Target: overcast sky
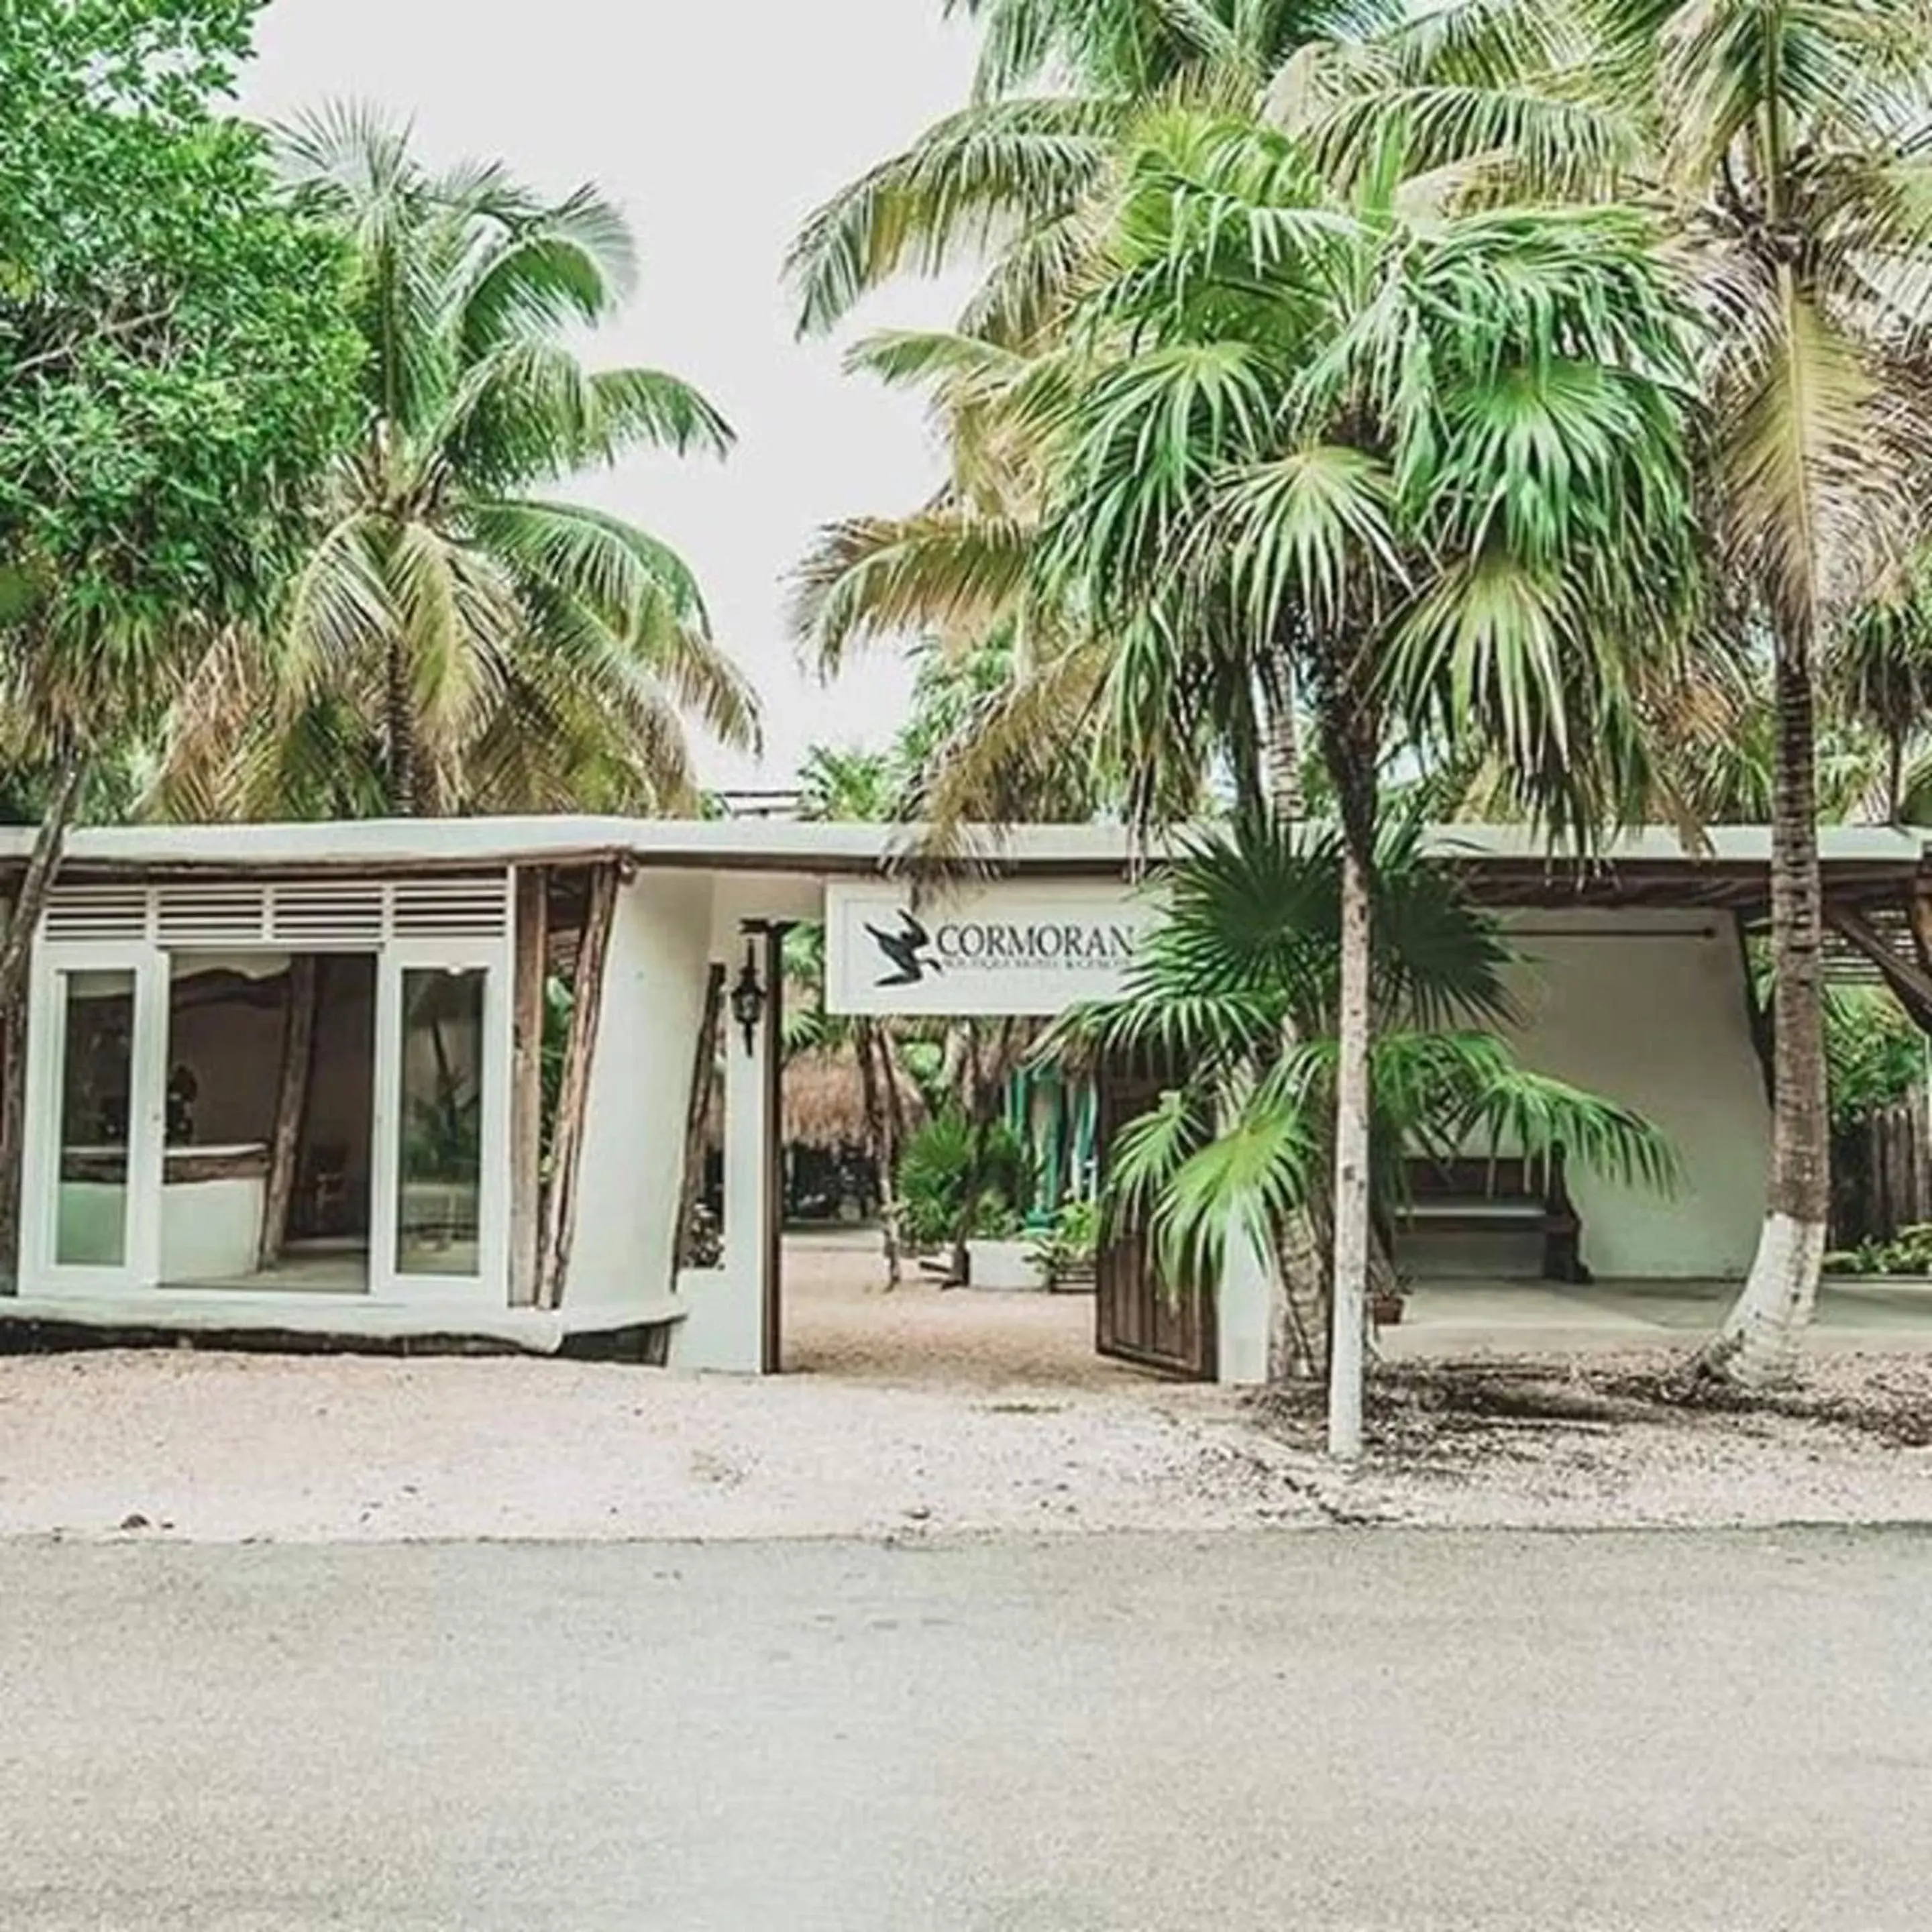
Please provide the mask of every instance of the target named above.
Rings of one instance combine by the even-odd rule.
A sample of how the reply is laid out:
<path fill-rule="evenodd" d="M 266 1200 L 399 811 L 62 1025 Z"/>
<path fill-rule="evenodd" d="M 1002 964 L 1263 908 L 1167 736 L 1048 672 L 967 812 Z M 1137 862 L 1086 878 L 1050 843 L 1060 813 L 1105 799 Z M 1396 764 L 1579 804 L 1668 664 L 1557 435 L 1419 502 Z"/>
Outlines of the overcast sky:
<path fill-rule="evenodd" d="M 766 698 L 769 749 L 762 772 L 713 752 L 706 775 L 723 784 L 784 782 L 806 743 L 882 741 L 902 710 L 906 680 L 883 652 L 826 691 L 800 674 L 782 626 L 782 580 L 819 523 L 844 514 L 910 508 L 935 482 L 938 467 L 916 403 L 839 374 L 837 345 L 796 345 L 777 273 L 790 238 L 813 206 L 964 98 L 973 49 L 970 34 L 941 22 L 941 0 L 274 0 L 265 17 L 245 104 L 271 118 L 344 94 L 371 99 L 414 115 L 424 152 L 437 160 L 486 153 L 557 192 L 589 178 L 622 203 L 642 241 L 644 286 L 632 314 L 599 340 L 602 358 L 659 364 L 700 384 L 730 418 L 741 442 L 724 466 L 647 458 L 596 483 L 595 497 L 676 544 L 700 572 L 721 638 L 750 670 Z M 944 323 L 958 291 L 916 286 L 883 297 L 861 319 L 866 324 Z"/>

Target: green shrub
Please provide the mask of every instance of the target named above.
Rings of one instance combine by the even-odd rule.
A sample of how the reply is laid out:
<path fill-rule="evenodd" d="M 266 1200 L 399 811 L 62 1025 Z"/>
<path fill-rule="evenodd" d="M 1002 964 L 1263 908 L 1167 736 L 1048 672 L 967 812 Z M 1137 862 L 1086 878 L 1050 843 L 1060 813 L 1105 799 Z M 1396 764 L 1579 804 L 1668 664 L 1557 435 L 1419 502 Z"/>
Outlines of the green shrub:
<path fill-rule="evenodd" d="M 1919 1224 L 1903 1228 L 1891 1241 L 1867 1241 L 1854 1248 L 1826 1255 L 1824 1270 L 1829 1274 L 1904 1276 L 1932 1276 L 1932 1224 Z"/>
<path fill-rule="evenodd" d="M 1004 1238 L 1018 1233 L 1021 1225 L 1018 1204 L 1025 1195 L 1028 1160 L 1025 1148 L 1008 1127 L 992 1124 L 979 1130 L 976 1197 L 968 1208 L 975 1164 L 975 1130 L 957 1112 L 946 1112 L 932 1118 L 910 1138 L 901 1160 L 898 1178 L 903 1232 L 916 1247 L 934 1248 L 952 1240 L 962 1232 L 982 1238 Z"/>

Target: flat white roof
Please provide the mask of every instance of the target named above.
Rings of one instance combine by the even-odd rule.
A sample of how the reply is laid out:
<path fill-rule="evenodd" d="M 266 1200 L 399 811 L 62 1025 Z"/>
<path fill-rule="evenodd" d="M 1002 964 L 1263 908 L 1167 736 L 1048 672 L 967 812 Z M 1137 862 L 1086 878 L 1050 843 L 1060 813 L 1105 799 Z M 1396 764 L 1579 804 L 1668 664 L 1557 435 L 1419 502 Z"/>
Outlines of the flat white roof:
<path fill-rule="evenodd" d="M 860 824 L 760 820 L 680 820 L 560 816 L 283 824 L 161 824 L 80 828 L 68 837 L 65 857 L 74 866 L 136 869 L 447 867 L 620 854 L 644 866 L 828 875 L 880 871 L 916 839 L 918 827 Z M 1000 870 L 1117 872 L 1168 846 L 1165 839 L 1148 844 L 1120 826 L 1036 825 L 970 832 L 963 842 L 973 856 Z M 1669 827 L 1646 827 L 1608 842 L 1595 856 L 1612 865 L 1766 866 L 1770 854 L 1767 826 L 1710 827 L 1700 850 Z M 1442 857 L 1519 865 L 1568 857 L 1526 826 L 1488 824 L 1434 827 L 1427 842 Z M 1915 832 L 1882 826 L 1824 828 L 1820 846 L 1826 865 L 1914 870 L 1925 856 L 1928 842 Z M 25 860 L 34 842 L 33 826 L 0 827 L 0 861 Z"/>

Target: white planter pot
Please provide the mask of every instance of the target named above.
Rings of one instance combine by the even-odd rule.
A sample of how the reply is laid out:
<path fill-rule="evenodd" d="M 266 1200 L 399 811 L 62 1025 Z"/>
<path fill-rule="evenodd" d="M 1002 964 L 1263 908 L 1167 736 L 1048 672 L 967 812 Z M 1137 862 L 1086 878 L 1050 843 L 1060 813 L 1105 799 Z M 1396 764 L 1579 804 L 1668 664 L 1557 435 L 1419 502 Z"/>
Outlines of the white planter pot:
<path fill-rule="evenodd" d="M 1012 1292 L 1043 1292 L 1047 1286 L 1044 1274 L 1030 1258 L 1030 1244 L 1022 1241 L 970 1239 L 967 1244 L 969 1285 L 974 1289 Z"/>

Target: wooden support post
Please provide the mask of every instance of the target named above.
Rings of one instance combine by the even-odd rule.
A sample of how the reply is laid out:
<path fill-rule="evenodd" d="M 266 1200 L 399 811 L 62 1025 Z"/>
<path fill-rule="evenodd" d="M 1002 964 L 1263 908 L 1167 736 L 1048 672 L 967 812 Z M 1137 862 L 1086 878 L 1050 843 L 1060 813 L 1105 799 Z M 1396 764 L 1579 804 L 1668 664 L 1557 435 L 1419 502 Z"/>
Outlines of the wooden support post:
<path fill-rule="evenodd" d="M 548 954 L 548 871 L 542 866 L 523 866 L 515 870 L 512 979 L 513 1008 L 510 1138 L 510 1302 L 513 1306 L 531 1306 L 537 1304 L 542 1226 L 543 1058 Z"/>
<path fill-rule="evenodd" d="M 716 1083 L 718 1036 L 724 1012 L 727 968 L 716 961 L 710 964 L 700 1024 L 694 1046 L 691 1085 L 688 1100 L 678 1214 L 674 1239 L 674 1268 L 690 1266 L 693 1220 L 704 1178 L 713 1088 Z"/>
<path fill-rule="evenodd" d="M 270 1145 L 258 1246 L 257 1265 L 266 1270 L 280 1260 L 287 1239 L 290 1208 L 297 1175 L 302 1129 L 309 1093 L 319 997 L 318 959 L 313 953 L 293 955 L 288 973 L 275 1121 Z"/>
<path fill-rule="evenodd" d="M 784 1213 L 784 1155 L 782 1115 L 785 991 L 784 942 L 788 924 L 773 922 L 765 929 L 764 969 L 767 998 L 764 1016 L 766 1093 L 764 1168 L 767 1197 L 765 1252 L 763 1258 L 763 1372 L 773 1376 L 782 1372 L 782 1238 Z"/>
<path fill-rule="evenodd" d="M 607 863 L 593 871 L 574 976 L 574 998 L 544 1197 L 538 1282 L 538 1306 L 555 1308 L 561 1303 L 575 1226 L 576 1189 L 592 1070 L 600 1020 L 603 985 L 620 884 L 619 868 Z"/>

